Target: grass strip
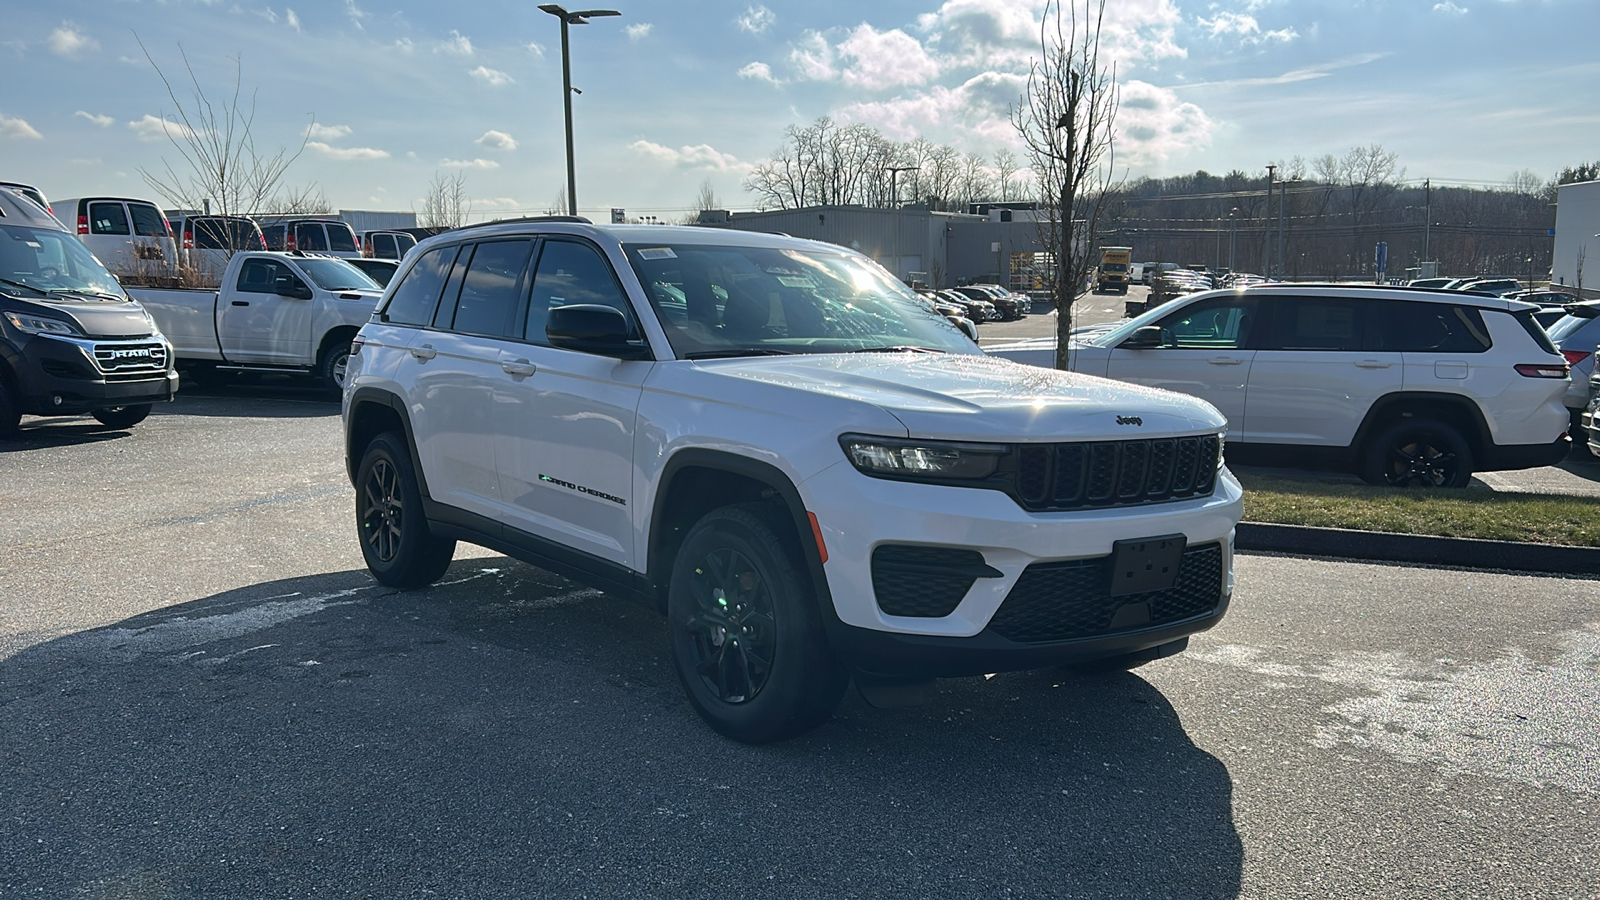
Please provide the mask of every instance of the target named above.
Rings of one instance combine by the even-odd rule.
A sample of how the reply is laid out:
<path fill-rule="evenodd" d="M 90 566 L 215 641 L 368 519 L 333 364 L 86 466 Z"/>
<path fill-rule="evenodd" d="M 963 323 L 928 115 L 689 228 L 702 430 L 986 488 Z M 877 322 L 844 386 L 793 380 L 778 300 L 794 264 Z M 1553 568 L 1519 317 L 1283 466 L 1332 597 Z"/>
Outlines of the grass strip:
<path fill-rule="evenodd" d="M 1247 473 L 1239 476 L 1244 489 L 1244 515 L 1245 521 L 1352 529 L 1398 533 L 1595 547 L 1600 547 L 1600 498 L 1577 497 L 1467 489 L 1455 490 L 1400 489 L 1288 479 L 1274 475 Z"/>

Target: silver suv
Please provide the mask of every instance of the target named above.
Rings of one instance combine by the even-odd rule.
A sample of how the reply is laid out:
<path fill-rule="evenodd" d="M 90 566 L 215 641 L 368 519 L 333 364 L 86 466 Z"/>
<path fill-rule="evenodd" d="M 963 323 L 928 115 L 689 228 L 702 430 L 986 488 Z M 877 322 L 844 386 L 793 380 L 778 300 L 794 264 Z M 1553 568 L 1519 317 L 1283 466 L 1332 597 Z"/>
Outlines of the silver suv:
<path fill-rule="evenodd" d="M 993 360 L 877 263 L 843 247 L 779 236 L 710 228 L 596 225 L 563 218 L 470 226 L 428 240 L 410 252 L 352 350 L 344 401 L 348 470 L 357 490 L 357 531 L 369 570 L 384 584 L 418 588 L 444 573 L 458 539 L 483 545 L 664 611 L 674 664 L 695 710 L 717 731 L 745 742 L 797 734 L 826 720 L 852 678 L 871 699 L 915 681 L 1063 664 L 1130 667 L 1183 650 L 1189 636 L 1220 621 L 1232 592 L 1232 534 L 1241 512 L 1241 488 L 1222 465 L 1221 415 L 1195 398 Z"/>

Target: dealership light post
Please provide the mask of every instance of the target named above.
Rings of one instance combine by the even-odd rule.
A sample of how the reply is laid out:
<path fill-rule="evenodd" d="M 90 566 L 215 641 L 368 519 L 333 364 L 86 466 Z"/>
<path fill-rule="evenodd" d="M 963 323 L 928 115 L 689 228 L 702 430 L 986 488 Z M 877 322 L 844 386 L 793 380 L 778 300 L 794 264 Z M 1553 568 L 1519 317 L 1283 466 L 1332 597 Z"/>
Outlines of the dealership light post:
<path fill-rule="evenodd" d="M 907 171 L 918 171 L 919 167 L 913 166 L 906 167 L 888 167 L 891 177 L 891 189 L 893 196 L 891 202 L 893 206 L 894 260 L 894 274 L 903 281 L 904 277 L 900 241 L 900 204 L 898 198 L 897 177 L 900 172 Z"/>
<path fill-rule="evenodd" d="M 590 17 L 621 16 L 620 11 L 601 9 L 569 11 L 556 4 L 542 4 L 539 9 L 557 17 L 561 23 L 561 41 L 566 151 L 568 208 L 569 215 L 577 216 L 571 96 L 575 90 L 571 87 L 568 26 L 587 24 Z"/>

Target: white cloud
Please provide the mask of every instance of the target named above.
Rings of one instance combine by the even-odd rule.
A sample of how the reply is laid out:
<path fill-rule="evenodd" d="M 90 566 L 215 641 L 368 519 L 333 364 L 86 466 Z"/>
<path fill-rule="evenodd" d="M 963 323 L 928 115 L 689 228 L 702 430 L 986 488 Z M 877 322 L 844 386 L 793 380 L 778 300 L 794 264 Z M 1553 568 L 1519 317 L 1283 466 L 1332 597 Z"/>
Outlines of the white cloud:
<path fill-rule="evenodd" d="M 328 158 L 342 161 L 383 159 L 391 156 L 388 152 L 380 149 L 360 147 L 352 148 L 338 148 L 319 141 L 310 141 L 304 146 Z"/>
<path fill-rule="evenodd" d="M 448 53 L 453 55 L 470 56 L 474 55 L 474 48 L 469 38 L 452 29 L 449 38 L 438 43 L 434 48 L 436 53 Z"/>
<path fill-rule="evenodd" d="M 288 25 L 297 32 L 301 32 L 301 26 L 298 16 L 292 8 L 286 8 L 285 20 Z"/>
<path fill-rule="evenodd" d="M 514 209 L 521 208 L 522 204 L 514 198 L 504 197 L 474 199 L 470 201 L 472 208 L 485 210 L 496 209 Z"/>
<path fill-rule="evenodd" d="M 544 46 L 537 42 L 531 42 L 526 45 L 526 49 L 533 54 L 541 59 L 545 56 L 546 50 Z"/>
<path fill-rule="evenodd" d="M 9 117 L 0 112 L 0 138 L 27 139 L 41 139 L 42 135 L 25 120 L 18 117 Z"/>
<path fill-rule="evenodd" d="M 829 80 L 835 77 L 833 48 L 826 38 L 818 31 L 806 31 L 791 48 L 790 61 L 799 74 L 801 78 L 811 80 Z"/>
<path fill-rule="evenodd" d="M 742 78 L 764 81 L 776 84 L 777 80 L 773 75 L 769 65 L 762 62 L 752 62 L 739 69 L 737 74 Z"/>
<path fill-rule="evenodd" d="M 469 73 L 473 77 L 491 86 L 502 86 L 514 83 L 514 79 L 507 73 L 480 65 Z"/>
<path fill-rule="evenodd" d="M 363 22 L 370 14 L 360 9 L 357 4 L 356 0 L 344 0 L 349 18 L 358 30 L 365 30 Z"/>
<path fill-rule="evenodd" d="M 348 136 L 352 133 L 351 127 L 344 125 L 325 125 L 318 123 L 312 123 L 307 130 L 307 137 L 316 140 L 335 140 Z"/>
<path fill-rule="evenodd" d="M 138 138 L 143 141 L 157 141 L 166 139 L 169 135 L 174 138 L 182 140 L 194 136 L 192 131 L 179 123 L 145 114 L 141 119 L 127 122 L 127 127 L 135 132 Z"/>
<path fill-rule="evenodd" d="M 1131 79 L 1120 86 L 1120 103 L 1116 119 L 1115 164 L 1121 170 L 1130 165 L 1147 165 L 1203 147 L 1210 144 L 1214 123 L 1196 104 L 1180 100 L 1174 90 Z"/>
<path fill-rule="evenodd" d="M 757 34 L 763 33 L 769 29 L 775 21 L 776 16 L 770 9 L 763 5 L 751 5 L 736 20 L 736 24 L 740 29 L 750 33 Z"/>
<path fill-rule="evenodd" d="M 938 75 L 940 69 L 918 41 L 899 29 L 881 32 L 863 22 L 837 47 L 840 58 L 855 60 L 842 71 L 842 80 L 850 86 L 876 90 L 924 83 Z"/>
<path fill-rule="evenodd" d="M 491 149 L 509 151 L 518 148 L 518 143 L 510 134 L 497 130 L 489 130 L 475 141 L 476 143 Z"/>
<path fill-rule="evenodd" d="M 99 50 L 99 43 L 82 32 L 75 23 L 67 21 L 51 32 L 47 40 L 47 45 L 52 52 L 65 57 L 74 57 L 85 51 Z"/>
<path fill-rule="evenodd" d="M 110 126 L 115 121 L 112 116 L 100 114 L 92 114 L 83 110 L 79 110 L 74 113 L 74 117 L 81 117 L 102 128 Z"/>
<path fill-rule="evenodd" d="M 1040 16 L 1045 4 L 1036 0 L 946 0 L 938 11 L 918 18 L 918 27 L 929 35 L 925 42 L 946 67 L 983 68 L 994 70 L 1024 70 L 1040 49 Z M 1173 0 L 1118 0 L 1114 13 L 1108 12 L 1101 29 L 1102 62 L 1116 62 L 1125 65 L 1131 62 L 1185 57 L 1187 52 L 1174 41 L 1182 16 Z"/>
<path fill-rule="evenodd" d="M 723 153 L 706 144 L 686 146 L 676 149 L 645 140 L 638 140 L 629 145 L 632 150 L 654 161 L 680 169 L 747 172 L 754 168 L 751 164 L 743 162 L 731 154 Z"/>
<path fill-rule="evenodd" d="M 402 37 L 395 40 L 392 46 L 396 49 L 405 53 L 409 53 L 413 52 L 415 46 L 412 40 L 406 37 Z"/>
<path fill-rule="evenodd" d="M 1436 3 L 1432 8 L 1433 11 L 1452 15 L 1464 15 L 1469 11 L 1468 8 L 1460 6 L 1449 0 L 1443 0 L 1443 2 Z"/>
<path fill-rule="evenodd" d="M 486 169 L 498 169 L 500 164 L 496 161 L 482 158 L 476 158 L 469 160 L 461 160 L 443 159 L 439 162 L 441 166 L 452 167 Z"/>
<path fill-rule="evenodd" d="M 870 124 L 895 140 L 909 140 L 922 136 L 945 142 L 946 138 L 934 136 L 953 132 L 953 143 L 978 147 L 1009 146 L 1015 143 L 1016 135 L 1009 118 L 1009 110 L 1025 87 L 1025 75 L 1017 73 L 985 72 L 953 88 L 937 84 L 925 91 L 887 100 L 850 104 L 834 114 L 842 122 Z"/>
<path fill-rule="evenodd" d="M 628 38 L 632 41 L 638 41 L 648 36 L 653 30 L 653 23 L 636 23 L 625 26 L 625 32 Z"/>
<path fill-rule="evenodd" d="M 1237 36 L 1242 44 L 1255 45 L 1270 41 L 1286 42 L 1296 39 L 1298 35 L 1293 28 L 1289 28 L 1267 31 L 1262 31 L 1257 20 L 1251 15 L 1225 12 L 1219 12 L 1213 19 L 1198 18 L 1197 23 L 1204 30 L 1209 31 L 1210 37 Z"/>

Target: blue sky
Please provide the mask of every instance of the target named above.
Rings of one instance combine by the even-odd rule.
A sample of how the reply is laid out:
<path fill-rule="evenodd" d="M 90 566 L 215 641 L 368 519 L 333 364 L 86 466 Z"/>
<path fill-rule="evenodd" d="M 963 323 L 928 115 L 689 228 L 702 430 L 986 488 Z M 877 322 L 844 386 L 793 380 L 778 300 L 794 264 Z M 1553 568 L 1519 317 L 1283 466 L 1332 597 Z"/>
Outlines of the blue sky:
<path fill-rule="evenodd" d="M 316 182 L 335 209 L 417 209 L 435 173 L 462 173 L 477 217 L 544 211 L 565 184 L 558 22 L 530 1 L 472 0 L 454 4 L 347 0 L 235 3 L 224 0 L 1 0 L 0 179 L 31 182 L 55 198 L 104 193 L 157 197 L 139 174 L 178 160 L 159 123 L 174 110 L 138 41 L 171 76 L 181 77 L 180 45 L 209 93 L 225 95 L 239 59 L 246 88 L 257 89 L 256 142 L 267 147 L 308 144 L 285 178 L 291 187 Z M 1269 161 L 1334 153 L 1376 142 L 1397 153 L 1408 177 L 1451 183 L 1497 184 L 1525 168 L 1547 179 L 1561 167 L 1600 157 L 1600 57 L 1586 47 L 1600 27 L 1596 0 L 1112 0 L 1107 9 L 1106 44 L 1124 90 L 1116 156 L 1129 176 L 1258 170 Z M 1016 141 L 1005 119 L 1038 41 L 1036 0 L 810 0 L 806 3 L 616 0 L 622 14 L 571 30 L 580 211 L 601 218 L 611 206 L 669 217 L 683 213 L 707 177 L 731 209 L 754 205 L 739 182 L 782 141 L 784 128 L 826 116 L 872 124 L 898 140 L 922 137 L 988 156 Z"/>

